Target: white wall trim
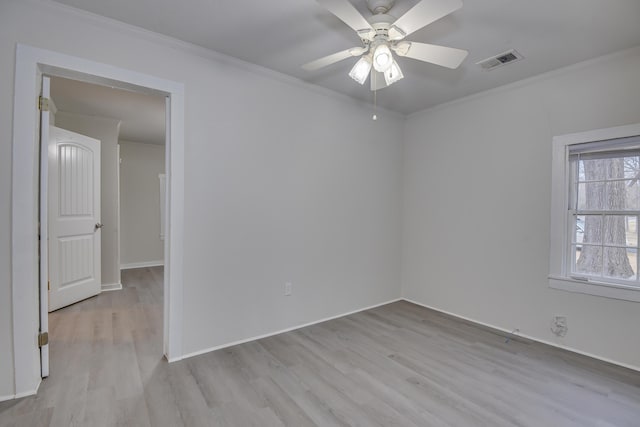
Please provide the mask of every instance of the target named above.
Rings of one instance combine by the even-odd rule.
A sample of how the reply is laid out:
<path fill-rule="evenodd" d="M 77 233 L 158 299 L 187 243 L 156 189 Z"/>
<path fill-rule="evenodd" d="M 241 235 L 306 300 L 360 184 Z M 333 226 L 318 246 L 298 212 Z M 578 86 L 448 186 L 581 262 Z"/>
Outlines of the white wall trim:
<path fill-rule="evenodd" d="M 53 51 L 17 44 L 14 89 L 12 157 L 12 195 L 11 262 L 14 377 L 14 391 L 16 396 L 34 394 L 40 381 L 40 361 L 36 338 L 39 324 L 38 307 L 37 190 L 39 138 L 37 134 L 38 120 L 36 105 L 38 83 L 42 73 L 77 79 L 90 79 L 166 95 L 170 109 L 170 134 L 167 134 L 168 182 L 167 238 L 165 242 L 165 260 L 166 270 L 164 286 L 165 291 L 164 324 L 165 354 L 169 360 L 182 355 L 182 311 L 184 207 L 183 200 L 184 178 L 184 84 Z"/>
<path fill-rule="evenodd" d="M 171 48 L 207 59 L 231 65 L 243 70 L 312 92 L 363 107 L 368 107 L 373 111 L 373 106 L 371 102 L 359 100 L 339 92 L 319 86 L 277 71 L 255 64 L 191 43 L 100 15 L 57 2 L 51 1 L 43 1 L 33 0 L 40 7 L 48 7 L 55 10 L 60 10 L 80 16 L 84 19 L 89 19 L 96 25 L 119 32 L 127 32 L 136 37 Z M 403 119 L 406 115 L 378 106 L 377 111 L 398 118 Z"/>
<path fill-rule="evenodd" d="M 194 352 L 184 354 L 182 358 L 184 359 L 196 356 L 214 351 L 233 346 L 253 341 L 288 332 L 321 323 L 350 315 L 375 308 L 402 300 L 402 298 L 397 298 L 369 306 L 344 313 L 324 318 L 284 329 L 236 341 L 208 348 Z"/>
<path fill-rule="evenodd" d="M 119 141 L 116 141 L 116 195 L 115 199 L 116 207 L 116 246 L 115 244 L 116 253 L 115 257 L 116 265 L 120 267 L 121 261 L 121 196 L 120 192 L 121 156 Z M 122 268 L 118 268 L 117 277 L 119 288 L 109 289 L 105 289 L 103 285 L 103 290 L 113 290 L 122 289 L 121 278 L 121 269 Z M 122 120 L 118 126 L 118 136 L 119 138 Z"/>
<path fill-rule="evenodd" d="M 514 334 L 512 331 L 487 323 L 476 320 L 465 316 L 460 315 L 425 304 L 419 302 L 408 298 L 400 298 L 403 300 L 441 313 L 464 320 L 493 329 L 503 332 L 508 335 L 520 336 L 529 340 L 565 350 L 609 363 L 636 371 L 640 371 L 640 367 L 624 363 L 610 359 L 587 352 L 582 351 L 574 348 L 535 337 L 519 332 Z"/>
<path fill-rule="evenodd" d="M 8 400 L 12 400 L 16 398 L 16 396 L 12 394 L 10 395 L 0 396 L 0 402 L 6 401 Z"/>
<path fill-rule="evenodd" d="M 17 50 L 16 60 L 13 120 L 12 165 L 12 216 L 11 243 L 12 259 L 11 266 L 13 334 L 14 396 L 34 393 L 40 380 L 39 353 L 36 346 L 39 323 L 38 310 L 38 264 L 37 231 L 36 227 L 38 216 L 36 205 L 38 198 L 37 192 L 38 162 L 38 136 L 37 132 L 38 120 L 35 107 L 40 76 L 36 57 L 30 52 Z"/>
<path fill-rule="evenodd" d="M 587 282 L 573 279 L 570 277 L 555 276 L 551 275 L 549 278 L 549 287 L 555 289 L 568 292 L 579 293 L 595 296 L 634 302 L 640 302 L 640 288 L 594 281 L 589 279 Z"/>
<path fill-rule="evenodd" d="M 101 292 L 105 292 L 112 291 L 120 290 L 122 289 L 122 285 L 119 281 L 118 283 L 106 284 L 102 284 L 101 287 Z"/>
<path fill-rule="evenodd" d="M 431 107 L 408 114 L 405 118 L 410 119 L 428 112 L 438 111 L 444 109 L 495 94 L 508 91 L 533 84 L 534 83 L 555 77 L 564 75 L 594 65 L 607 63 L 622 57 L 631 57 L 640 53 L 640 46 L 637 46 L 607 54 L 543 73 L 526 78 L 507 84 L 479 92 L 436 105 Z"/>
<path fill-rule="evenodd" d="M 0 402 L 17 399 L 34 395 L 36 395 L 42 382 L 42 380 L 40 380 L 37 385 L 36 389 L 31 391 L 27 391 L 23 393 L 0 396 Z"/>
<path fill-rule="evenodd" d="M 50 113 L 54 116 L 58 113 L 58 109 L 52 97 L 49 97 L 49 109 Z"/>
<path fill-rule="evenodd" d="M 121 270 L 139 268 L 151 267 L 160 266 L 164 266 L 164 260 L 158 260 L 154 261 L 138 262 L 121 264 L 120 267 Z"/>
<path fill-rule="evenodd" d="M 37 394 L 37 389 L 36 389 L 32 391 L 27 391 L 23 393 L 19 393 L 14 396 L 13 398 L 15 399 L 19 399 L 25 397 L 32 396 Z"/>

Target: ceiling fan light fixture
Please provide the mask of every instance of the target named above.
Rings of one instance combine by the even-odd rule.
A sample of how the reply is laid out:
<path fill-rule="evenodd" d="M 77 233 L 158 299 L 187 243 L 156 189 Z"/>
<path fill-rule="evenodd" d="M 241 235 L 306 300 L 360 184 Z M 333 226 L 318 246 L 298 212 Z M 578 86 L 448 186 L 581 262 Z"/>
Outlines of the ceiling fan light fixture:
<path fill-rule="evenodd" d="M 350 77 L 357 82 L 362 85 L 366 80 L 368 76 L 372 66 L 372 62 L 369 55 L 360 58 L 353 67 L 349 73 Z"/>
<path fill-rule="evenodd" d="M 375 49 L 373 56 L 373 66 L 377 72 L 384 72 L 392 65 L 393 59 L 391 51 L 386 43 L 380 43 Z"/>
<path fill-rule="evenodd" d="M 415 5 L 397 19 L 388 14 L 396 0 L 366 0 L 366 4 L 373 15 L 366 19 L 353 4 L 353 0 L 315 0 L 359 35 L 363 46 L 340 51 L 302 65 L 302 68 L 308 71 L 314 71 L 351 57 L 362 56 L 349 72 L 349 76 L 362 85 L 371 73 L 371 91 L 376 91 L 396 82 L 404 77 L 395 57 L 404 57 L 453 69 L 458 68 L 468 55 L 466 50 L 417 42 L 406 41 L 405 37 L 438 20 L 454 12 L 462 7 L 462 0 L 411 0 Z"/>
<path fill-rule="evenodd" d="M 384 72 L 384 76 L 387 86 L 392 84 L 400 80 L 404 77 L 402 72 L 399 66 L 395 60 L 393 60 L 391 66 Z"/>

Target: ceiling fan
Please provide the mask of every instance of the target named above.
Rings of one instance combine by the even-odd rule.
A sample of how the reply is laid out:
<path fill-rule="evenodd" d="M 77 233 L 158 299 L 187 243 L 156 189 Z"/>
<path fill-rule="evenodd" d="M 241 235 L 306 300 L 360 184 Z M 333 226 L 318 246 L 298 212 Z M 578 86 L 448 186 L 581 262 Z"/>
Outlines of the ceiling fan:
<path fill-rule="evenodd" d="M 351 57 L 361 57 L 351 69 L 349 76 L 362 85 L 371 73 L 371 90 L 376 91 L 396 82 L 404 77 L 400 68 L 393 56 L 392 52 L 401 57 L 405 57 L 435 64 L 453 69 L 457 68 L 469 53 L 464 50 L 423 43 L 405 41 L 405 37 L 431 23 L 463 7 L 461 0 L 422 0 L 397 20 L 386 13 L 394 6 L 395 0 L 367 0 L 368 9 L 374 14 L 366 20 L 348 0 L 316 0 L 355 31 L 361 39 L 363 46 L 355 47 L 332 54 L 305 64 L 301 67 L 308 71 L 313 71 Z"/>

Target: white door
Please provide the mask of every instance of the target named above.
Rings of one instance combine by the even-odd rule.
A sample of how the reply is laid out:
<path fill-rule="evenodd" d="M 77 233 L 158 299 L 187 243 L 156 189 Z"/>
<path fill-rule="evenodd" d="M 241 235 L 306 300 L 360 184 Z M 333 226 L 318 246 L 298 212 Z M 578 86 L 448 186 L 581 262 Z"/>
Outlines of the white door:
<path fill-rule="evenodd" d="M 55 127 L 50 127 L 48 161 L 48 178 L 49 274 L 50 285 L 49 298 L 49 312 L 98 294 L 101 289 L 101 254 L 100 191 L 100 141 L 92 138 Z"/>

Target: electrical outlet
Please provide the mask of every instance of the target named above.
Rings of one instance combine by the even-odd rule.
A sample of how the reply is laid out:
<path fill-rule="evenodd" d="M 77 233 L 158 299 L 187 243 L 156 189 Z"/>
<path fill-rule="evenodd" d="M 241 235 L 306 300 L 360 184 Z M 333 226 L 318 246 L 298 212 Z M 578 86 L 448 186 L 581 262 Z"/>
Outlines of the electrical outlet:
<path fill-rule="evenodd" d="M 285 282 L 284 295 L 287 296 L 291 296 L 292 292 L 292 283 L 288 282 L 286 284 Z"/>
<path fill-rule="evenodd" d="M 554 316 L 552 320 L 551 326 L 551 330 L 556 336 L 560 337 L 564 337 L 567 333 L 568 329 L 567 320 L 567 316 Z"/>

